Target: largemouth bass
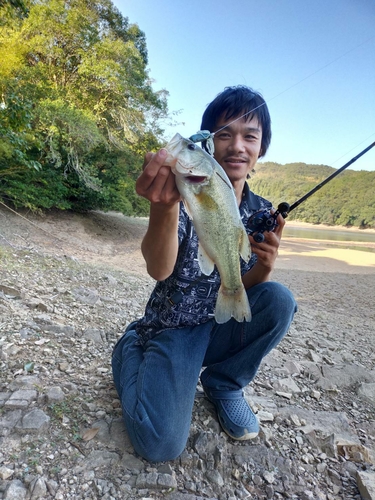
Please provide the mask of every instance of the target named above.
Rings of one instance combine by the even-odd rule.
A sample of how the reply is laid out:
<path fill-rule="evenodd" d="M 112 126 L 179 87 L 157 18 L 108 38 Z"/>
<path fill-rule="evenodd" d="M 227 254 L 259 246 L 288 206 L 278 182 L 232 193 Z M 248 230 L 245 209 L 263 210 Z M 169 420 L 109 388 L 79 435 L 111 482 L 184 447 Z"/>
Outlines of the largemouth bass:
<path fill-rule="evenodd" d="M 201 272 L 206 275 L 211 275 L 216 264 L 221 280 L 215 310 L 215 319 L 217 323 L 224 323 L 233 318 L 239 322 L 251 320 L 251 312 L 245 289 L 241 279 L 240 263 L 239 254 L 247 263 L 252 255 L 247 234 L 241 219 L 233 186 L 222 167 L 206 152 L 190 140 L 183 138 L 180 134 L 176 134 L 166 146 L 169 153 L 166 163 L 170 165 L 176 177 L 176 183 L 187 211 L 192 221 L 199 239 L 198 260 Z"/>

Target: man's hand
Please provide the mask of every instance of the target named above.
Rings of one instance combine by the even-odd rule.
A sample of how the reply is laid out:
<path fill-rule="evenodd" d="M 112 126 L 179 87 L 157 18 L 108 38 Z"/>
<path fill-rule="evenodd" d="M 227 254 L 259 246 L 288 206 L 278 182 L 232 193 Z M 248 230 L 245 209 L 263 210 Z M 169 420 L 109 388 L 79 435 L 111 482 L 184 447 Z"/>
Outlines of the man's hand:
<path fill-rule="evenodd" d="M 274 231 L 265 231 L 263 234 L 265 238 L 262 243 L 257 243 L 252 236 L 249 235 L 249 239 L 252 252 L 257 255 L 257 261 L 253 268 L 243 276 L 243 281 L 245 288 L 248 288 L 262 282 L 268 281 L 270 275 L 274 268 L 275 262 L 277 257 L 283 229 L 285 225 L 285 219 L 279 214 L 276 220 L 278 225 L 276 227 Z"/>
<path fill-rule="evenodd" d="M 278 250 L 280 243 L 283 229 L 285 225 L 285 219 L 279 214 L 276 220 L 278 225 L 276 227 L 274 231 L 264 231 L 263 235 L 265 239 L 262 243 L 257 243 L 252 236 L 249 236 L 249 240 L 251 245 L 252 252 L 256 254 L 258 258 L 256 262 L 270 272 L 273 270 L 276 259 L 278 254 Z"/>
<path fill-rule="evenodd" d="M 147 199 L 153 204 L 158 204 L 168 206 L 174 205 L 182 199 L 176 187 L 175 176 L 172 172 L 170 166 L 165 164 L 165 161 L 168 154 L 167 150 L 161 149 L 159 152 L 146 154 L 143 166 L 143 171 L 137 180 L 136 185 L 136 190 L 137 194 Z"/>
<path fill-rule="evenodd" d="M 178 227 L 180 194 L 177 189 L 174 175 L 169 164 L 165 164 L 168 153 L 164 148 L 155 154 L 149 152 L 145 157 L 143 170 L 136 183 L 136 192 L 151 202 L 150 209 L 149 225 L 141 246 L 142 252 L 146 262 L 148 273 L 156 280 L 165 280 L 172 272 L 176 261 L 178 250 Z"/>

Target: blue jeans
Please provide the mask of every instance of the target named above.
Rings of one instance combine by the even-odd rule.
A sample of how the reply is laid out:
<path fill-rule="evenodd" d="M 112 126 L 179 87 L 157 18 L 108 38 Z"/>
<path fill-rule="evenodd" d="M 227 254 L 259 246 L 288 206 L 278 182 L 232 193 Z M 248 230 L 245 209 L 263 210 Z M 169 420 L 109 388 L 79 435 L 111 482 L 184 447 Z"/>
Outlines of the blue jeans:
<path fill-rule="evenodd" d="M 220 390 L 237 390 L 246 386 L 255 376 L 262 360 L 280 341 L 288 330 L 297 308 L 293 295 L 287 288 L 277 282 L 265 282 L 250 288 L 247 293 L 252 312 L 252 321 L 240 323 L 234 320 L 219 325 L 214 320 L 195 326 L 161 331 L 143 347 L 137 342 L 138 336 L 131 326 L 115 346 L 112 361 L 114 382 L 121 401 L 125 423 L 130 439 L 137 453 L 148 460 L 155 462 L 176 459 L 182 452 L 188 439 L 197 381 L 202 367 L 206 367 L 201 374 L 202 386 Z"/>

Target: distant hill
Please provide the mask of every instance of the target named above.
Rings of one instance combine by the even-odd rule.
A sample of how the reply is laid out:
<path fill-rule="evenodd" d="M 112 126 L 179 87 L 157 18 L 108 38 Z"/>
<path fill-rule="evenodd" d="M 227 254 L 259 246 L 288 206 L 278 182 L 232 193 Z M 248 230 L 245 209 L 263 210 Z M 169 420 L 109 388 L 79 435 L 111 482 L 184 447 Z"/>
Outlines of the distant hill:
<path fill-rule="evenodd" d="M 353 226 L 361 228 L 375 228 L 375 172 L 347 170 L 343 172 L 324 186 L 289 214 L 289 219 L 318 224 Z M 273 162 L 263 162 L 256 165 L 249 182 L 252 191 L 270 200 L 275 207 L 282 201 L 292 204 L 333 173 L 336 169 L 328 166 L 300 163 L 280 164 Z"/>

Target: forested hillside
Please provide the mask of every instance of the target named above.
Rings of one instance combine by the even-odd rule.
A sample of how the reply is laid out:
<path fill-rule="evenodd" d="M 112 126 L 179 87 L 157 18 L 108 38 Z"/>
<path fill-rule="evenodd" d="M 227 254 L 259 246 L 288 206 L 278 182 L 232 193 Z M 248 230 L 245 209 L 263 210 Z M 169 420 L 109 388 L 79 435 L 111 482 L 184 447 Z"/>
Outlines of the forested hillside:
<path fill-rule="evenodd" d="M 134 182 L 140 171 L 144 152 L 158 147 L 161 137 L 160 119 L 168 116 L 166 91 L 154 91 L 148 74 L 146 41 L 144 33 L 119 12 L 109 0 L 0 0 L 0 200 L 36 210 L 53 208 L 81 210 L 92 209 L 115 210 L 128 214 L 147 213 L 147 202 L 135 195 Z"/>
<path fill-rule="evenodd" d="M 354 226 L 362 228 L 375 228 L 375 172 L 347 170 L 338 175 L 290 213 L 289 219 L 318 224 L 324 224 L 350 226 Z M 271 162 L 266 162 L 257 164 L 249 182 L 252 190 L 270 200 L 276 208 L 280 202 L 285 201 L 291 205 L 334 172 L 334 168 L 322 165 L 309 165 L 302 163 L 295 163 L 283 165 Z"/>

